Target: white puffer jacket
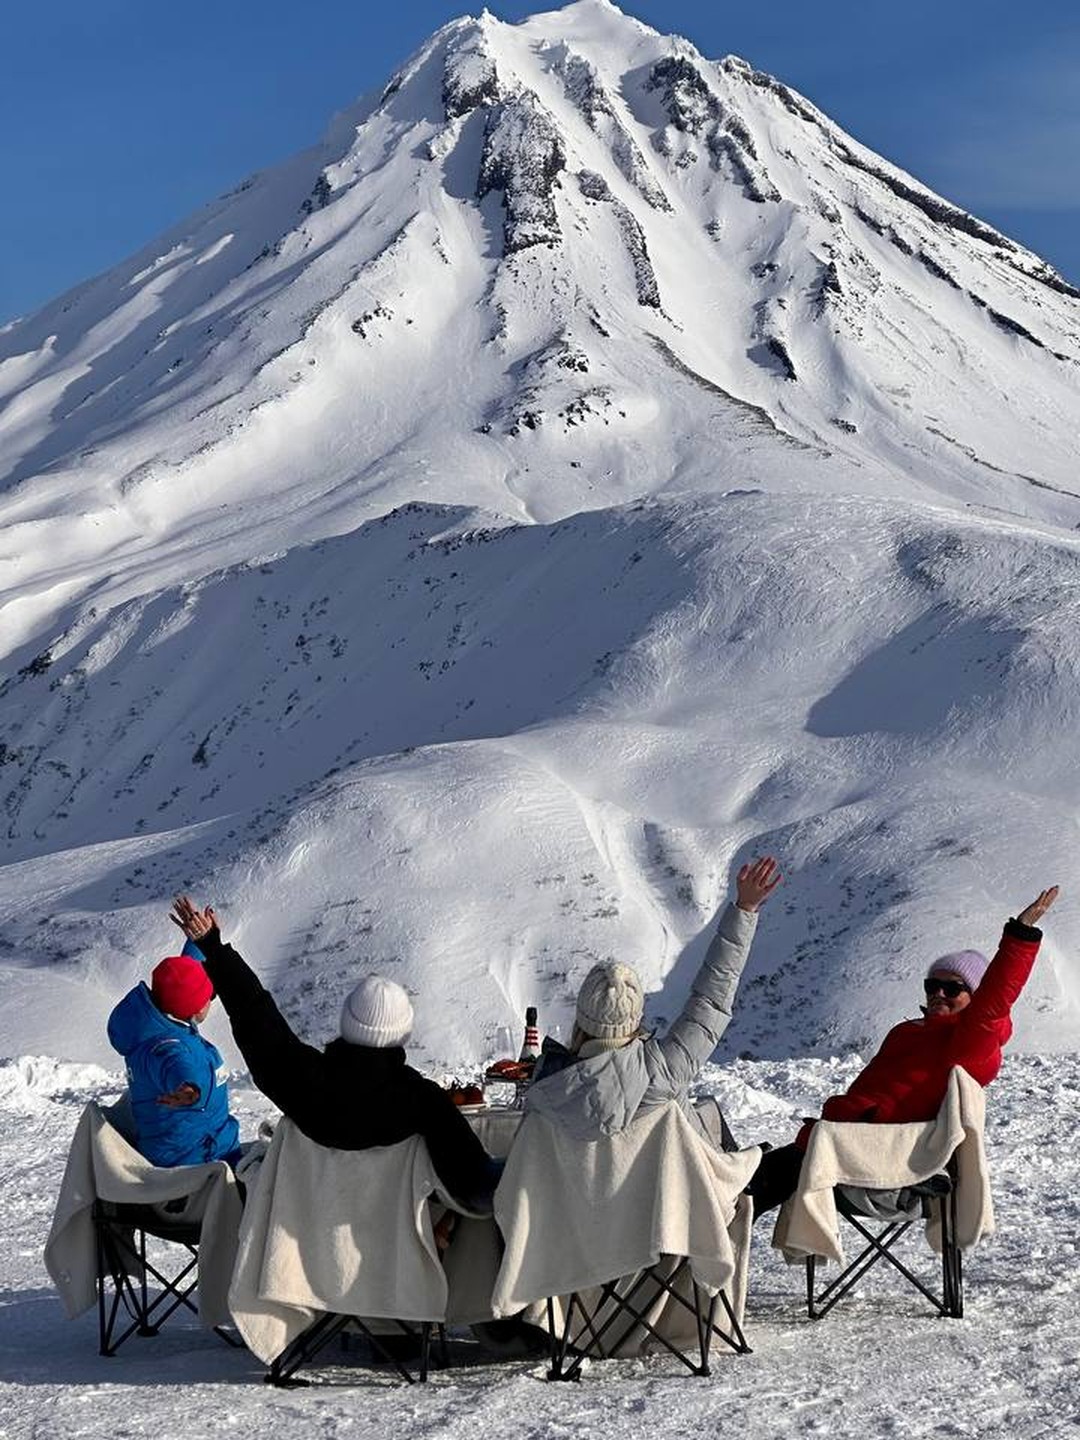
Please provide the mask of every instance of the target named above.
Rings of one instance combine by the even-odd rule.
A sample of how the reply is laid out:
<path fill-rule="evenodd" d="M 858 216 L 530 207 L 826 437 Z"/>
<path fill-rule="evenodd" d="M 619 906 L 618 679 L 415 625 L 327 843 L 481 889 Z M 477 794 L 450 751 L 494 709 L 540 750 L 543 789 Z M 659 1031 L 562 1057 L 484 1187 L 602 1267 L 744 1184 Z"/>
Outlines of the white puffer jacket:
<path fill-rule="evenodd" d="M 688 1100 L 689 1087 L 713 1053 L 730 1020 L 735 995 L 756 929 L 758 916 L 728 904 L 682 1011 L 663 1037 L 636 1038 L 624 1046 L 582 1058 L 533 1084 L 527 1092 L 526 1110 L 540 1112 L 578 1139 L 589 1140 L 623 1131 L 640 1111 L 676 1100 L 700 1134 L 711 1138 Z"/>

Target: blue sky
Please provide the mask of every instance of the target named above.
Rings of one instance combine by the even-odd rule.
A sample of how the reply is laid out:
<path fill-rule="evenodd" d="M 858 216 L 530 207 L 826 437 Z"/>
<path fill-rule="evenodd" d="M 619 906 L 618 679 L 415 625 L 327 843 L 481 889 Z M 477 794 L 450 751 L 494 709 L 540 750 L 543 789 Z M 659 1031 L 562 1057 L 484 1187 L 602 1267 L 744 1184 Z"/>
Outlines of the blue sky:
<path fill-rule="evenodd" d="M 333 112 L 386 80 L 398 64 L 440 23 L 480 6 L 464 0 L 403 0 L 385 7 L 365 0 L 187 0 L 182 7 L 128 0 L 42 0 L 7 7 L 0 61 L 0 184 L 6 222 L 0 229 L 0 321 L 33 308 L 82 279 L 106 269 L 246 175 L 317 140 Z M 792 84 L 863 142 L 1047 257 L 1072 280 L 1080 282 L 1080 5 L 1073 0 L 902 0 L 884 5 L 878 0 L 772 0 L 766 5 L 707 0 L 625 0 L 624 9 L 658 29 L 683 33 L 712 59 L 733 51 Z M 551 5 L 490 0 L 489 9 L 512 21 Z"/>

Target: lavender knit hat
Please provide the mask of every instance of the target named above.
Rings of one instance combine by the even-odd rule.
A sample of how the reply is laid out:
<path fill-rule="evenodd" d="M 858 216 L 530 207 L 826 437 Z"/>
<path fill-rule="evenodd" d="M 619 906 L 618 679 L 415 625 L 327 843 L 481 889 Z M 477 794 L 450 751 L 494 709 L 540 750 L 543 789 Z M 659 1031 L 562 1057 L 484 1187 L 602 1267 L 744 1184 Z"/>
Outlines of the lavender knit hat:
<path fill-rule="evenodd" d="M 927 970 L 927 978 L 949 974 L 953 974 L 960 977 L 972 993 L 977 989 L 989 964 L 988 958 L 980 952 L 973 950 L 965 950 L 940 956 Z"/>

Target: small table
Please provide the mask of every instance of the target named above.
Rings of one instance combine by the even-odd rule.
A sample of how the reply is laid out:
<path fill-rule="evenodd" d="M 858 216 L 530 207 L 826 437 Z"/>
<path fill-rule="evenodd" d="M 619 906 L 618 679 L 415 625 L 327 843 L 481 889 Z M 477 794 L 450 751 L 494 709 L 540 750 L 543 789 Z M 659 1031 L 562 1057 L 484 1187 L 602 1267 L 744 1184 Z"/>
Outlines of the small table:
<path fill-rule="evenodd" d="M 502 1255 L 502 1242 L 493 1216 L 481 1219 L 460 1217 L 457 1224 L 452 1244 L 442 1258 L 448 1284 L 447 1322 L 453 1324 L 470 1324 L 492 1319 L 490 1300 Z M 523 1116 L 522 1110 L 503 1106 L 460 1107 L 464 1117 L 489 1154 L 499 1159 L 506 1158 Z"/>
<path fill-rule="evenodd" d="M 466 1108 L 463 1112 L 470 1126 L 490 1155 L 496 1158 L 505 1158 L 509 1153 L 514 1137 L 523 1117 L 523 1112 L 519 1109 L 502 1106 L 480 1106 Z"/>

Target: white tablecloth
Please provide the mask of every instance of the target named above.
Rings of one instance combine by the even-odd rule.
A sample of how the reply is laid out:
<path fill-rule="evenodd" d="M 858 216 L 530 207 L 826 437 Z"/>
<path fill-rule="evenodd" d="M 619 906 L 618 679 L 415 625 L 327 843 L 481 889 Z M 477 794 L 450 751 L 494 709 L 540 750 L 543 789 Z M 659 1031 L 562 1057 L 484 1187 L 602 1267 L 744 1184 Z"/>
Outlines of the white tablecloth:
<path fill-rule="evenodd" d="M 505 1158 L 508 1154 L 515 1135 L 523 1117 L 523 1111 L 503 1106 L 485 1106 L 487 1107 L 465 1110 L 465 1117 L 473 1130 L 491 1155 L 497 1158 Z"/>
<path fill-rule="evenodd" d="M 492 1319 L 491 1297 L 502 1254 L 501 1240 L 494 1219 L 469 1219 L 462 1217 L 457 1222 L 452 1244 L 443 1259 L 449 1287 L 447 1319 L 451 1323 L 470 1323 Z M 507 1156 L 523 1116 L 523 1111 L 502 1106 L 464 1109 L 465 1118 L 490 1154 L 499 1159 Z"/>

